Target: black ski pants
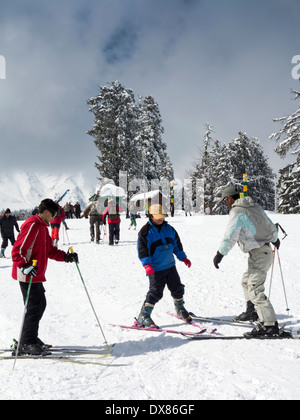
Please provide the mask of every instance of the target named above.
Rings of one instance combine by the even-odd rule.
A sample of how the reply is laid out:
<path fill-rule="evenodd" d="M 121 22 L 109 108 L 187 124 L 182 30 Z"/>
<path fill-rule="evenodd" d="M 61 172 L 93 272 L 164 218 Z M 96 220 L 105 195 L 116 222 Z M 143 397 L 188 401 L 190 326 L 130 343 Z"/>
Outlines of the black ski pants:
<path fill-rule="evenodd" d="M 13 233 L 12 235 L 6 236 L 8 235 L 3 235 L 2 238 L 2 243 L 1 248 L 6 249 L 8 245 L 8 239 L 11 243 L 11 245 L 14 245 L 15 241 L 15 238 Z"/>
<path fill-rule="evenodd" d="M 46 308 L 46 304 L 45 291 L 43 283 L 32 283 L 28 303 L 24 324 L 21 339 L 21 345 L 26 344 L 36 344 L 37 342 L 39 326 L 39 323 L 43 315 Z M 25 303 L 28 291 L 29 283 L 19 282 L 24 302 Z"/>
<path fill-rule="evenodd" d="M 163 294 L 166 284 L 174 300 L 183 298 L 185 286 L 181 282 L 180 277 L 175 266 L 168 269 L 160 271 L 156 271 L 154 275 L 149 275 L 149 290 L 146 297 L 146 302 L 155 305 L 163 296 Z"/>
<path fill-rule="evenodd" d="M 109 228 L 109 245 L 114 245 L 114 240 L 115 240 L 119 241 L 120 237 L 120 223 L 110 223 L 108 224 Z"/>

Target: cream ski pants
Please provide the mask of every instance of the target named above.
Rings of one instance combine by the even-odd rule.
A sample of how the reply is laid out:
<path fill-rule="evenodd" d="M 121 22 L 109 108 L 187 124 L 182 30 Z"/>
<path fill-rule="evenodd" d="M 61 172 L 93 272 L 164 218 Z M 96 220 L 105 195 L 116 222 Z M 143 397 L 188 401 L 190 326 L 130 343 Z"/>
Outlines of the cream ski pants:
<path fill-rule="evenodd" d="M 244 291 L 246 302 L 251 301 L 254 305 L 259 317 L 259 321 L 264 323 L 265 326 L 273 326 L 277 320 L 273 306 L 265 294 L 265 289 L 264 285 L 267 277 L 267 274 L 272 264 L 273 258 L 273 254 L 270 245 L 265 245 L 260 248 L 254 249 L 249 252 L 248 269 L 243 275 L 242 286 Z"/>

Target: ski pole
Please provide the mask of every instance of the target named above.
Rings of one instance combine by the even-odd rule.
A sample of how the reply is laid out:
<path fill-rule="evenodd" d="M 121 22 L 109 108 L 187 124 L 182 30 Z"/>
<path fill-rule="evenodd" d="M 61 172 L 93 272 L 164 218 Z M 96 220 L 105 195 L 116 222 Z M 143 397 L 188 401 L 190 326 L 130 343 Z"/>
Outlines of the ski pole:
<path fill-rule="evenodd" d="M 276 249 L 274 246 L 273 255 L 273 260 L 272 265 L 271 276 L 270 281 L 269 294 L 268 298 L 270 299 L 272 285 L 273 277 L 274 268 L 275 256 Z"/>
<path fill-rule="evenodd" d="M 89 294 L 87 289 L 83 278 L 77 262 L 75 261 L 76 266 L 80 277 L 82 282 L 88 298 L 93 311 L 99 327 L 103 336 L 104 340 L 105 340 L 104 345 L 105 343 L 108 347 L 108 343 L 107 341 L 101 325 L 98 317 L 93 305 Z M 73 255 L 74 252 L 73 249 L 72 245 L 69 249 Z"/>
<path fill-rule="evenodd" d="M 67 231 L 67 229 L 65 223 L 63 223 L 64 228 L 63 226 L 63 232 L 65 232 L 68 243 L 69 246 L 70 244 L 70 242 L 69 237 Z"/>
<path fill-rule="evenodd" d="M 15 366 L 18 354 L 22 336 L 25 319 L 27 311 L 28 304 L 29 298 L 32 282 L 34 276 L 31 276 L 30 279 L 27 293 L 25 301 L 24 311 L 22 321 L 21 326 L 18 343 L 17 345 L 16 354 L 13 367 L 13 371 L 15 368 Z M 37 260 L 33 260 L 32 262 L 32 266 L 36 267 L 37 263 Z"/>
<path fill-rule="evenodd" d="M 288 303 L 286 291 L 285 284 L 284 280 L 283 275 L 282 269 L 281 262 L 279 254 L 278 248 L 275 249 L 277 249 L 277 253 L 279 264 L 281 275 L 282 282 L 285 298 L 287 308 L 286 310 L 288 313 L 288 317 L 289 315 L 289 311 L 290 311 Z"/>

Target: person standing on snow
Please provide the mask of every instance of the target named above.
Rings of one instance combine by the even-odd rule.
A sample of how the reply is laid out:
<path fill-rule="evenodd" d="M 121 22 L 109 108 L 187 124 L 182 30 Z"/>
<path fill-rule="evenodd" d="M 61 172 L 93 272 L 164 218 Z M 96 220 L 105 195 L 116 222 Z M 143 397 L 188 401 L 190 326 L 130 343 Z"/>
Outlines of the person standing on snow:
<path fill-rule="evenodd" d="M 63 222 L 66 217 L 66 216 L 63 209 L 59 204 L 58 206 L 58 210 L 54 218 L 50 223 L 51 231 L 51 238 L 53 242 L 53 245 L 57 247 L 58 246 L 59 236 L 59 232 L 61 223 Z"/>
<path fill-rule="evenodd" d="M 103 225 L 102 216 L 101 210 L 99 210 L 98 196 L 96 195 L 94 199 L 85 209 L 81 214 L 80 217 L 90 218 L 90 235 L 92 243 L 96 237 L 96 244 L 99 244 L 100 242 L 101 237 L 100 226 Z"/>
<path fill-rule="evenodd" d="M 262 208 L 250 197 L 241 198 L 235 187 L 231 186 L 224 189 L 221 200 L 230 210 L 229 221 L 223 241 L 214 259 L 214 264 L 217 269 L 224 256 L 226 256 L 237 242 L 241 249 L 245 253 L 249 253 L 248 266 L 247 271 L 243 274 L 242 285 L 247 305 L 247 310 L 235 319 L 241 321 L 259 321 L 258 327 L 246 335 L 255 337 L 264 335 L 271 336 L 275 336 L 279 334 L 279 328 L 275 312 L 271 303 L 264 293 L 265 289 L 264 286 L 268 271 L 272 264 L 273 256 L 270 242 L 279 249 L 280 243 L 277 228 L 268 217 Z"/>
<path fill-rule="evenodd" d="M 2 242 L 0 254 L 0 258 L 5 257 L 4 252 L 8 245 L 8 240 L 10 241 L 13 246 L 15 242 L 14 230 L 14 226 L 16 228 L 17 232 L 20 232 L 20 230 L 15 216 L 12 216 L 9 208 L 7 208 L 4 214 L 0 219 L 0 227 L 2 239 L 3 240 Z"/>
<path fill-rule="evenodd" d="M 128 229 L 129 231 L 133 226 L 133 230 L 136 230 L 137 225 L 136 221 L 137 215 L 136 208 L 134 204 L 131 204 L 129 207 L 129 209 L 130 225 Z"/>
<path fill-rule="evenodd" d="M 38 214 L 29 218 L 22 224 L 20 233 L 12 249 L 12 258 L 13 262 L 12 275 L 13 279 L 19 281 L 20 286 L 24 302 L 25 303 L 29 285 L 30 279 L 33 276 L 25 319 L 21 339 L 19 350 L 19 354 L 25 354 L 38 355 L 44 352 L 45 346 L 43 342 L 38 338 L 39 323 L 45 310 L 46 306 L 45 290 L 43 284 L 46 280 L 45 275 L 49 258 L 57 261 L 66 262 L 78 262 L 78 255 L 75 253 L 66 253 L 62 250 L 58 250 L 53 244 L 48 230 L 49 224 L 59 210 L 59 205 L 50 199 L 45 199 L 40 203 Z M 33 260 L 37 260 L 37 266 L 33 266 Z"/>
<path fill-rule="evenodd" d="M 108 205 L 103 212 L 102 219 L 104 223 L 106 221 L 106 217 L 108 216 L 109 238 L 109 245 L 111 245 L 118 244 L 120 239 L 120 225 L 121 221 L 119 213 L 121 211 L 123 211 L 116 203 L 111 197 L 108 201 Z"/>
<path fill-rule="evenodd" d="M 193 321 L 185 308 L 183 299 L 185 286 L 181 282 L 180 278 L 175 265 L 175 260 L 173 254 L 189 268 L 191 267 L 191 263 L 188 259 L 184 251 L 178 234 L 175 229 L 168 224 L 164 219 L 168 216 L 164 213 L 161 205 L 156 204 L 149 207 L 149 221 L 140 231 L 138 237 L 138 256 L 149 278 L 149 290 L 137 320 L 137 325 L 145 328 L 157 327 L 151 317 L 151 314 L 156 303 L 161 300 L 165 286 L 167 285 L 173 298 L 176 311 L 178 316 L 187 322 Z"/>

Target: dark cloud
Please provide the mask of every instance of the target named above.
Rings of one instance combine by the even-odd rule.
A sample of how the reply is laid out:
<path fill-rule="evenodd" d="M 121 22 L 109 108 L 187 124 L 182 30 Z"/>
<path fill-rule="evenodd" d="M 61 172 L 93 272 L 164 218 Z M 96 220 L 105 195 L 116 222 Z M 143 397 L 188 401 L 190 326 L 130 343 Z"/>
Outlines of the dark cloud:
<path fill-rule="evenodd" d="M 107 62 L 112 65 L 124 60 L 132 58 L 136 49 L 138 40 L 138 31 L 134 24 L 129 21 L 125 21 L 127 22 L 122 22 L 121 26 L 115 29 L 110 37 L 105 44 L 103 49 L 103 53 Z"/>
<path fill-rule="evenodd" d="M 59 172 L 83 172 L 91 178 L 97 175 L 94 167 L 97 151 L 92 140 L 86 133 L 94 124 L 86 102 L 89 97 L 97 95 L 99 86 L 118 80 L 137 95 L 152 95 L 159 104 L 165 130 L 164 136 L 177 176 L 182 176 L 191 165 L 197 146 L 201 145 L 206 121 L 213 125 L 216 137 L 225 143 L 238 136 L 238 131 L 246 131 L 249 136 L 258 136 L 277 168 L 280 164 L 272 150 L 276 147 L 267 137 L 280 128 L 271 119 L 292 113 L 296 105 L 290 94 L 290 89 L 298 87 L 298 81 L 292 79 L 292 57 L 299 54 L 299 28 L 300 2 L 296 0 L 224 0 L 172 0 L 69 0 L 46 2 L 35 0 L 12 0 L 1 4 L 0 27 L 0 55 L 6 59 L 6 80 L 0 80 L 1 171 L 10 171 L 18 168 Z"/>

